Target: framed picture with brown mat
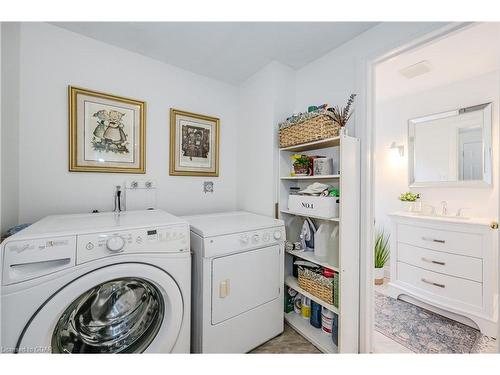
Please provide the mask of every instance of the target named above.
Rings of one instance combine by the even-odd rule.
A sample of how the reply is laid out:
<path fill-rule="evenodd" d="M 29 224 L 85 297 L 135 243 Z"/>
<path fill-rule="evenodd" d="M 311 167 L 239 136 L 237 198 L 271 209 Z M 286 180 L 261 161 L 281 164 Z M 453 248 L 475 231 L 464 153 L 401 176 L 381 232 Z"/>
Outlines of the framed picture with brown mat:
<path fill-rule="evenodd" d="M 183 111 L 171 108 L 170 113 L 170 175 L 185 176 L 210 176 L 217 177 L 219 174 L 219 152 L 220 120 L 214 117 Z"/>

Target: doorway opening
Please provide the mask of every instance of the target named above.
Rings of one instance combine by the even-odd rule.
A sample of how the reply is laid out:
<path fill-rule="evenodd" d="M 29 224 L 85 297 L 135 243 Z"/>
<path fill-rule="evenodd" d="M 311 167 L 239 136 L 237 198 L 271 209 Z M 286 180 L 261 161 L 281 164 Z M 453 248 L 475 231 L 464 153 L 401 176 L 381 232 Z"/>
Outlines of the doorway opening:
<path fill-rule="evenodd" d="M 487 225 L 470 227 L 477 217 L 487 222 L 498 220 L 498 167 L 500 75 L 500 25 L 496 23 L 481 23 L 464 26 L 373 63 L 372 74 L 374 100 L 371 104 L 373 125 L 371 132 L 372 180 L 371 207 L 375 224 L 366 232 L 375 240 L 369 240 L 376 260 L 374 276 L 378 273 L 379 284 L 368 289 L 372 314 L 371 351 L 375 353 L 474 353 L 497 352 L 497 314 L 495 310 L 498 291 L 496 233 L 489 230 Z M 463 239 L 457 246 L 448 247 L 453 240 L 432 237 L 426 233 L 447 235 L 457 233 L 485 236 L 481 243 L 487 243 L 480 254 L 467 252 Z M 471 270 L 481 265 L 481 274 Z"/>

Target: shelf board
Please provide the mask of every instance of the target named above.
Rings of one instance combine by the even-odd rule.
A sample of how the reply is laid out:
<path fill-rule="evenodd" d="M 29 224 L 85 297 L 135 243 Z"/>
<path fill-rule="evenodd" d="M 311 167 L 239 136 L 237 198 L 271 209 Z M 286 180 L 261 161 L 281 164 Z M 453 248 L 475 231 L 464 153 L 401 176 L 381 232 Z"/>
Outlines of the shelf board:
<path fill-rule="evenodd" d="M 341 175 L 337 174 L 334 174 L 336 175 L 324 175 L 304 176 L 288 176 L 280 177 L 281 180 L 311 180 L 330 179 L 339 179 Z"/>
<path fill-rule="evenodd" d="M 304 319 L 301 315 L 296 313 L 292 311 L 292 312 L 285 314 L 285 319 L 288 324 L 292 327 L 301 335 L 313 344 L 317 348 L 324 353 L 338 353 L 338 347 L 333 343 L 331 335 L 324 333 L 321 328 L 317 328 L 311 325 L 310 324 L 309 319 Z"/>
<path fill-rule="evenodd" d="M 340 137 L 339 136 L 316 141 L 285 147 L 280 149 L 280 151 L 287 151 L 296 152 L 313 150 L 332 147 L 340 145 Z"/>
<path fill-rule="evenodd" d="M 314 256 L 314 252 L 313 251 L 291 250 L 287 250 L 286 252 L 292 255 L 319 265 L 333 270 L 339 273 L 340 273 L 339 267 L 334 266 L 325 261 L 320 261 Z"/>
<path fill-rule="evenodd" d="M 339 314 L 339 310 L 333 305 L 329 304 L 321 299 L 314 296 L 300 287 L 296 278 L 290 275 L 289 275 L 285 277 L 285 284 L 295 290 L 299 293 L 319 304 L 322 306 L 338 315 Z"/>
<path fill-rule="evenodd" d="M 298 216 L 311 218 L 316 219 L 329 221 L 340 222 L 340 218 L 327 218 L 319 216 L 311 215 L 307 215 L 299 213 L 297 213 L 287 210 L 280 210 L 281 213 Z"/>

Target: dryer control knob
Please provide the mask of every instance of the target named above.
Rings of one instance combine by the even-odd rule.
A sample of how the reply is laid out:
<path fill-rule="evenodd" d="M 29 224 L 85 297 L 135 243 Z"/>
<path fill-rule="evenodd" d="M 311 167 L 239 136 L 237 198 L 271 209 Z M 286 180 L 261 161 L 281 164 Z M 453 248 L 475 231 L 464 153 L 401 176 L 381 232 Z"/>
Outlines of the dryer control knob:
<path fill-rule="evenodd" d="M 122 250 L 125 245 L 125 241 L 122 237 L 118 236 L 113 236 L 107 240 L 106 245 L 107 249 L 113 252 L 118 252 Z"/>
<path fill-rule="evenodd" d="M 240 242 L 244 245 L 248 244 L 249 240 L 249 236 L 247 235 L 244 235 L 240 236 Z"/>
<path fill-rule="evenodd" d="M 273 238 L 277 240 L 281 239 L 282 235 L 281 231 L 275 231 L 273 235 L 275 237 Z"/>

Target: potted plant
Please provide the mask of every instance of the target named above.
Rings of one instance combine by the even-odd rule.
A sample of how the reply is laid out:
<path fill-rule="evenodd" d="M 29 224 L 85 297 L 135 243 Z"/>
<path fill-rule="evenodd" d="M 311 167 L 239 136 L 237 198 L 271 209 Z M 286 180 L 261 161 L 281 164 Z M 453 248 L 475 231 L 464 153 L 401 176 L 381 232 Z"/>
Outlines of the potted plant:
<path fill-rule="evenodd" d="M 294 170 L 295 171 L 291 174 L 293 175 L 298 176 L 305 176 L 309 175 L 310 169 L 310 159 L 308 155 L 294 154 L 296 155 L 292 155 L 292 162 Z"/>
<path fill-rule="evenodd" d="M 414 212 L 416 209 L 415 205 L 418 200 L 419 198 L 420 200 L 420 194 L 416 193 L 408 192 L 407 192 L 400 194 L 399 199 L 402 203 L 403 201 L 403 210 L 409 212 Z"/>
<path fill-rule="evenodd" d="M 375 285 L 382 285 L 384 278 L 384 270 L 383 268 L 388 260 L 390 255 L 390 250 L 389 241 L 390 235 L 386 235 L 383 230 L 377 232 L 375 240 L 374 253 L 374 273 Z"/>
<path fill-rule="evenodd" d="M 350 118 L 352 114 L 351 107 L 354 101 L 356 94 L 350 94 L 349 98 L 345 107 L 336 106 L 333 108 L 329 108 L 328 111 L 332 112 L 333 120 L 340 126 L 341 134 L 346 134 L 345 127 Z"/>

